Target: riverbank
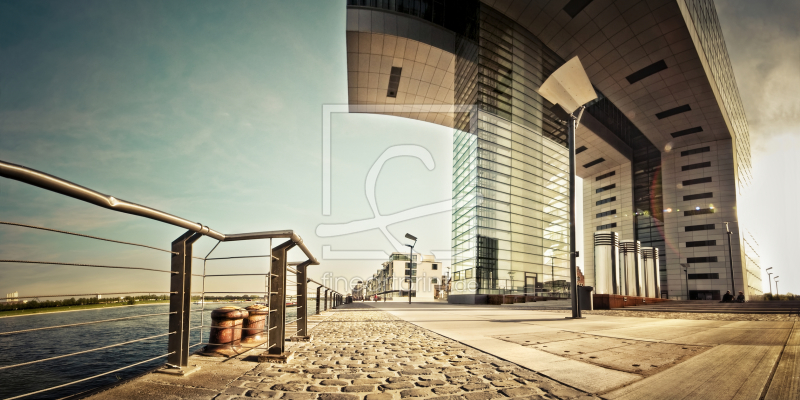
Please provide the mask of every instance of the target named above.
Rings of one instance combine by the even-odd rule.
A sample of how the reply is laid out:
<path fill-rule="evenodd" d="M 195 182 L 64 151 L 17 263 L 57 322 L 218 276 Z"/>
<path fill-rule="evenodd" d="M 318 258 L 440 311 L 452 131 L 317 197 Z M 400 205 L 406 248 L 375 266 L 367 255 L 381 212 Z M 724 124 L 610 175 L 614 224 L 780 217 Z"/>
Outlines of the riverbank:
<path fill-rule="evenodd" d="M 160 300 L 156 301 L 138 301 L 133 306 L 125 303 L 114 303 L 94 304 L 71 306 L 49 307 L 30 309 L 6 311 L 0 311 L 0 318 L 14 317 L 19 316 L 40 314 L 47 313 L 70 312 L 75 311 L 82 311 L 94 309 L 100 309 L 122 307 L 128 307 L 148 305 L 169 303 L 169 300 Z"/>

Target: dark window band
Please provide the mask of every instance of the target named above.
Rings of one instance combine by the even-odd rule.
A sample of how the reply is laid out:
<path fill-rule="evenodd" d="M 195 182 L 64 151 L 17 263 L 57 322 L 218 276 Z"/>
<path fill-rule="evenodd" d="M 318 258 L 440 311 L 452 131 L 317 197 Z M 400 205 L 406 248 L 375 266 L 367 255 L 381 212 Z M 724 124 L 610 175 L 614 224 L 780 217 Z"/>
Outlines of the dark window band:
<path fill-rule="evenodd" d="M 718 260 L 717 256 L 714 256 L 710 257 L 699 257 L 687 258 L 687 263 L 700 263 L 717 262 Z"/>
<path fill-rule="evenodd" d="M 597 206 L 615 201 L 616 201 L 616 197 L 614 196 L 611 197 L 606 199 L 603 199 L 596 202 L 596 206 Z"/>
<path fill-rule="evenodd" d="M 614 189 L 616 186 L 616 184 L 612 184 L 598 189 L 596 189 L 596 193 L 600 193 L 609 190 Z"/>
<path fill-rule="evenodd" d="M 691 107 L 687 104 L 681 106 L 666 110 L 656 114 L 657 119 L 662 119 L 679 114 L 686 112 L 691 111 Z"/>
<path fill-rule="evenodd" d="M 713 198 L 713 193 L 709 192 L 710 193 L 704 193 L 684 196 L 683 199 L 685 201 L 703 199 L 709 198 Z"/>
<path fill-rule="evenodd" d="M 615 176 L 615 171 L 611 171 L 611 172 L 596 177 L 596 181 L 599 181 L 606 178 L 613 176 Z"/>
<path fill-rule="evenodd" d="M 703 224 L 701 225 L 686 226 L 685 228 L 685 232 L 698 231 L 707 230 L 711 230 L 715 229 L 715 224 Z"/>
<path fill-rule="evenodd" d="M 664 60 L 660 60 L 637 71 L 633 73 L 626 77 L 629 83 L 632 84 L 668 68 Z"/>
<path fill-rule="evenodd" d="M 703 162 L 701 163 L 690 164 L 688 165 L 682 166 L 682 171 L 686 171 L 691 170 L 704 168 L 709 167 L 711 166 L 711 162 Z"/>
<path fill-rule="evenodd" d="M 702 153 L 711 151 L 709 146 L 705 147 L 690 150 L 682 151 L 681 153 L 681 157 L 686 156 Z"/>
<path fill-rule="evenodd" d="M 707 240 L 705 241 L 698 241 L 686 242 L 686 247 L 699 247 L 716 246 L 716 240 Z"/>
<path fill-rule="evenodd" d="M 686 211 L 684 212 L 684 216 L 691 216 L 708 214 L 712 214 L 716 212 L 716 210 L 712 208 L 707 208 L 709 209 L 692 210 Z"/>
<path fill-rule="evenodd" d="M 682 184 L 684 186 L 694 185 L 697 184 L 708 183 L 712 182 L 712 178 L 710 177 L 704 177 L 706 178 L 701 178 L 683 181 Z"/>

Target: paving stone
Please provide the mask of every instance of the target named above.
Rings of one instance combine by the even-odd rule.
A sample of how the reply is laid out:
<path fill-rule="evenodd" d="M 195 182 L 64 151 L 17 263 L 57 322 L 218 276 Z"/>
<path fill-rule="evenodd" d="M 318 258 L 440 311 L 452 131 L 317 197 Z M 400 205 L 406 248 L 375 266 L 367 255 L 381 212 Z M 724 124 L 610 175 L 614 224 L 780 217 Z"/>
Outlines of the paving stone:
<path fill-rule="evenodd" d="M 395 377 L 389 378 L 386 380 L 390 383 L 407 382 L 412 382 L 417 381 L 417 378 L 412 376 L 404 376 L 400 377 Z"/>
<path fill-rule="evenodd" d="M 364 374 L 356 373 L 347 373 L 345 374 L 339 374 L 338 378 L 341 379 L 356 379 L 361 378 L 365 375 Z"/>
<path fill-rule="evenodd" d="M 392 383 L 386 384 L 381 385 L 383 389 L 388 390 L 410 389 L 415 387 L 414 383 L 408 382 L 400 382 L 396 383 Z"/>
<path fill-rule="evenodd" d="M 393 397 L 391 393 L 373 393 L 375 394 L 370 394 L 366 395 L 365 400 L 393 400 Z"/>
<path fill-rule="evenodd" d="M 468 384 L 461 386 L 461 388 L 468 392 L 486 390 L 490 388 L 490 385 L 485 383 L 470 383 L 472 384 Z"/>
<path fill-rule="evenodd" d="M 526 386 L 511 388 L 505 388 L 499 391 L 509 397 L 519 397 L 542 394 L 542 391 L 534 387 Z"/>
<path fill-rule="evenodd" d="M 394 377 L 398 376 L 394 373 L 390 372 L 372 372 L 368 374 L 368 377 L 373 378 L 387 378 Z"/>
<path fill-rule="evenodd" d="M 417 382 L 417 385 L 421 387 L 428 387 L 445 385 L 447 382 L 443 380 L 424 380 L 426 381 L 421 381 Z"/>
<path fill-rule="evenodd" d="M 247 398 L 248 397 L 259 398 L 274 398 L 280 394 L 280 392 L 273 391 L 251 390 L 246 393 Z"/>
<path fill-rule="evenodd" d="M 320 400 L 358 400 L 360 396 L 350 394 L 338 393 L 326 393 L 318 395 Z"/>
<path fill-rule="evenodd" d="M 349 382 L 345 380 L 331 379 L 326 379 L 319 382 L 320 385 L 329 386 L 345 386 L 349 384 Z"/>
<path fill-rule="evenodd" d="M 349 385 L 351 386 L 346 386 L 342 388 L 343 393 L 344 392 L 371 392 L 375 391 L 375 386 L 373 385 Z"/>
<path fill-rule="evenodd" d="M 437 394 L 442 395 L 448 394 L 461 393 L 462 391 L 459 387 L 455 386 L 439 386 L 441 387 L 436 387 L 432 388 L 432 391 Z"/>
<path fill-rule="evenodd" d="M 336 386 L 324 386 L 312 385 L 307 388 L 308 391 L 313 392 L 339 392 L 340 387 Z"/>
<path fill-rule="evenodd" d="M 488 400 L 500 397 L 504 397 L 503 395 L 497 392 L 493 391 L 482 391 L 476 392 L 466 393 L 462 395 L 465 399 L 470 400 Z"/>
<path fill-rule="evenodd" d="M 404 389 L 406 390 L 401 390 L 400 393 L 401 398 L 406 398 L 425 397 L 430 395 L 431 394 L 430 390 L 426 389 Z"/>
<path fill-rule="evenodd" d="M 274 390 L 286 392 L 294 392 L 303 391 L 305 385 L 301 384 L 276 384 L 271 387 L 272 390 Z"/>
<path fill-rule="evenodd" d="M 284 393 L 281 399 L 288 400 L 310 400 L 315 398 L 317 394 L 313 393 L 299 393 L 293 392 L 295 393 Z"/>
<path fill-rule="evenodd" d="M 371 379 L 363 378 L 361 379 L 355 379 L 353 382 L 354 385 L 377 385 L 382 384 L 384 383 L 383 379 Z"/>

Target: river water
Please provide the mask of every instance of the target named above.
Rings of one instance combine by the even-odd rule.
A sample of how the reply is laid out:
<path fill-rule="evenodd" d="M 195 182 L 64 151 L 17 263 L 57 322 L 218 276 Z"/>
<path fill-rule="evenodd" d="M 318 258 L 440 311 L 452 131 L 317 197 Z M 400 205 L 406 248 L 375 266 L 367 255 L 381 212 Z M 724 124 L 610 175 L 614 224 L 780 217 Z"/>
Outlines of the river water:
<path fill-rule="evenodd" d="M 0 336 L 0 367 L 52 357 L 167 333 L 168 329 L 168 315 L 156 315 L 126 320 Z M 64 384 L 114 370 L 167 353 L 167 336 L 94 352 L 7 369 L 0 369 L 0 400 Z M 168 313 L 169 304 L 155 304 L 39 314 L 4 318 L 0 318 L 0 333 L 29 329 L 151 314 Z M 166 362 L 166 356 L 114 373 L 61 388 L 26 397 L 24 399 L 48 399 L 59 398 L 97 388 L 141 373 Z M 229 304 L 221 303 L 208 303 L 202 312 L 200 305 L 193 305 L 198 310 L 192 313 L 191 326 L 199 326 L 203 315 L 203 325 L 210 325 L 210 311 Z M 191 343 L 199 343 L 202 330 L 203 340 L 207 342 L 209 327 L 191 331 Z M 296 307 L 286 307 L 286 321 L 296 320 Z M 314 301 L 309 301 L 310 313 L 315 313 Z M 201 349 L 201 345 L 193 347 L 189 351 Z M 243 307 L 247 304 L 230 304 Z"/>

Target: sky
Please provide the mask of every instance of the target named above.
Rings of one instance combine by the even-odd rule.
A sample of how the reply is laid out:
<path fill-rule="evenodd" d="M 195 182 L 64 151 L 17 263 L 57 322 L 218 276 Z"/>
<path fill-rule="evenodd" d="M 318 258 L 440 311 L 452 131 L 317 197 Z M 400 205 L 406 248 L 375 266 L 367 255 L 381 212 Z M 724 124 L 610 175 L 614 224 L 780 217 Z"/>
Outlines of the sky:
<path fill-rule="evenodd" d="M 331 237 L 320 235 L 338 229 L 333 225 L 385 216 L 451 199 L 452 132 L 448 128 L 396 117 L 323 112 L 326 105 L 340 106 L 347 103 L 344 1 L 169 1 L 28 1 L 0 1 L 0 160 L 44 171 L 109 195 L 162 210 L 226 233 L 292 229 L 298 233 L 323 265 L 310 267 L 311 278 L 366 278 L 376 271 L 383 259 L 352 259 L 353 250 L 388 254 L 395 250 L 376 224 L 369 230 Z M 788 251 L 799 243 L 794 227 L 800 225 L 797 209 L 800 143 L 800 38 L 793 16 L 800 15 L 797 3 L 717 0 L 718 11 L 750 125 L 754 174 L 753 195 L 743 200 L 753 212 L 751 226 L 761 246 L 761 263 L 781 276 L 780 291 L 800 292 L 800 274 Z M 166 248 L 184 230 L 150 220 L 110 211 L 15 181 L 0 178 L 0 219 Z M 168 281 L 162 273 L 64 266 L 0 263 L 0 294 L 18 291 L 20 296 L 168 290 Z M 168 269 L 170 256 L 158 251 L 33 230 L 0 225 L 0 259 L 68 262 Z M 401 245 L 407 232 L 419 237 L 415 251 L 444 255 L 450 246 L 450 213 L 439 212 L 388 225 L 386 230 Z M 331 213 L 323 216 L 323 125 L 330 120 L 331 164 Z M 195 263 L 194 268 L 215 271 L 264 271 L 263 259 Z M 257 291 L 264 283 L 251 279 L 207 278 L 206 291 Z M 214 256 L 267 255 L 269 241 L 220 244 Z M 217 242 L 204 237 L 195 246 L 196 254 L 205 255 Z M 393 153 L 418 155 L 387 159 L 376 176 L 376 162 Z M 376 210 L 372 210 L 368 196 L 373 178 Z M 303 260 L 299 250 L 292 250 L 290 259 Z"/>

